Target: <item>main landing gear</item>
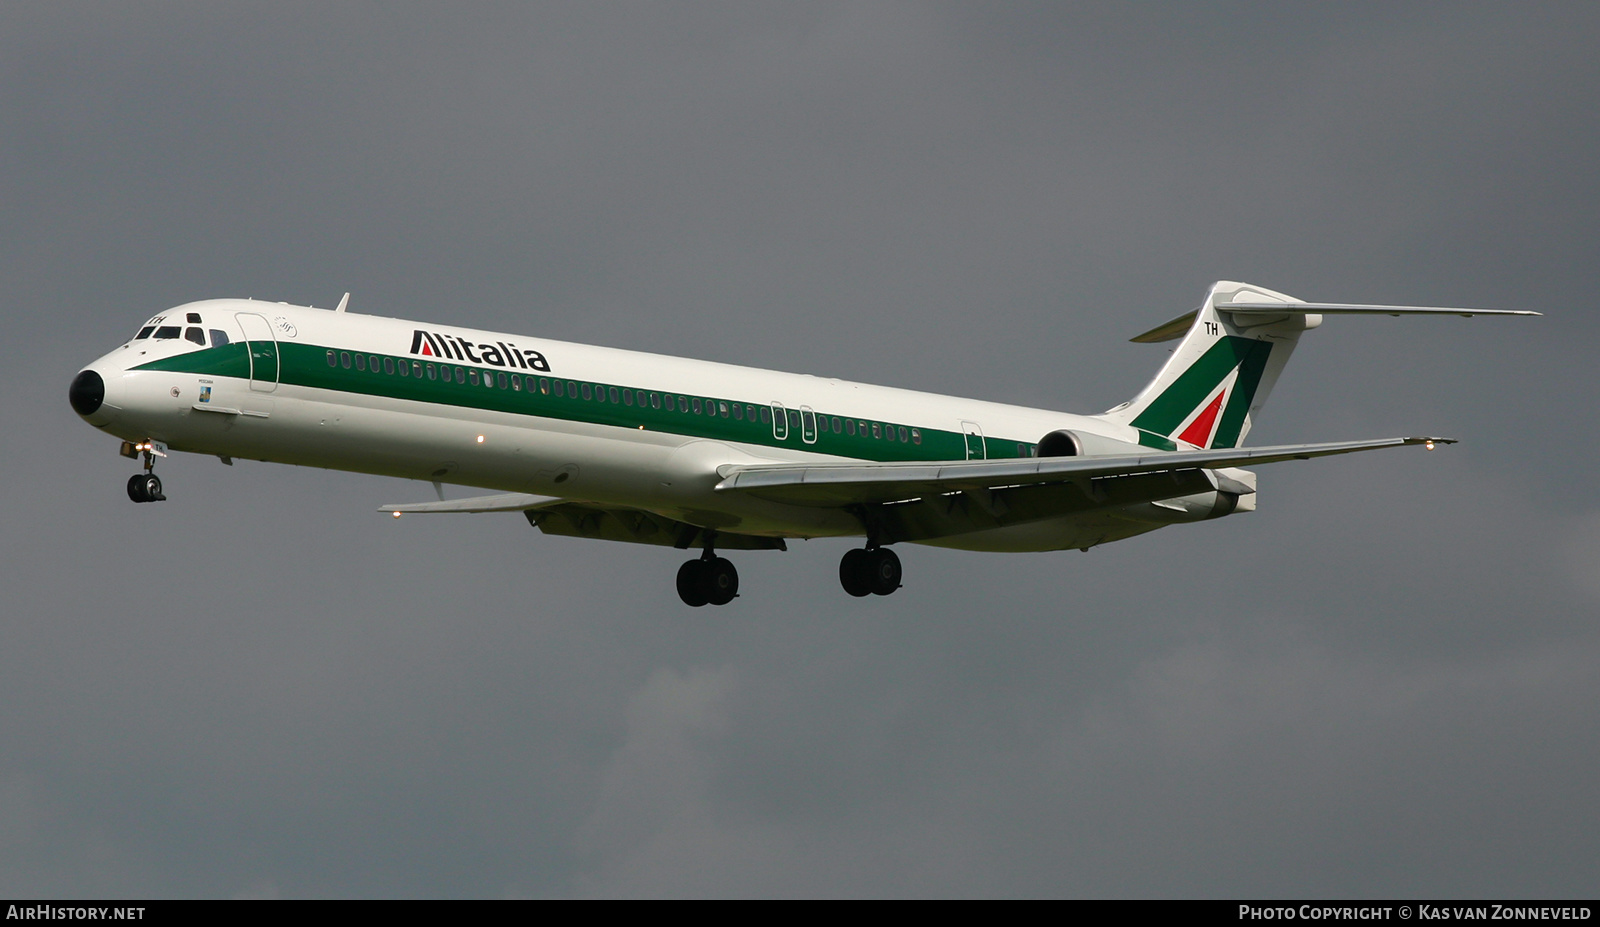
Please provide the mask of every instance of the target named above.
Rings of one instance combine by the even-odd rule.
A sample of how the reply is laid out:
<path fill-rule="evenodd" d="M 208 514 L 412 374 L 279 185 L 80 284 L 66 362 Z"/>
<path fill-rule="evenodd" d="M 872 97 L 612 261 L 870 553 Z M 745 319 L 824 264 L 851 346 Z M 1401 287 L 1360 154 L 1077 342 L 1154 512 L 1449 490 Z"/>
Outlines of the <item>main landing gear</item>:
<path fill-rule="evenodd" d="M 738 594 L 738 573 L 731 561 L 715 555 L 714 551 L 709 545 L 700 558 L 684 562 L 678 572 L 676 582 L 678 594 L 683 602 L 692 607 L 699 607 L 707 604 L 724 605 L 732 601 Z"/>
<path fill-rule="evenodd" d="M 880 547 L 869 547 L 862 549 L 852 549 L 845 554 L 840 563 L 839 575 L 841 584 L 847 593 L 855 597 L 863 597 L 872 594 L 883 596 L 891 594 L 901 586 L 902 568 L 898 557 L 891 549 Z"/>
<path fill-rule="evenodd" d="M 122 456 L 137 457 L 142 455 L 145 469 L 144 473 L 136 474 L 129 478 L 127 485 L 127 492 L 130 499 L 137 503 L 165 501 L 167 497 L 163 494 L 161 480 L 153 472 L 154 460 L 156 455 L 166 456 L 156 450 L 152 442 L 148 442 L 137 445 L 124 441 Z"/>
<path fill-rule="evenodd" d="M 738 595 L 739 582 L 737 570 L 728 559 L 717 556 L 709 542 L 700 557 L 683 563 L 677 573 L 676 587 L 681 600 L 691 607 L 728 604 Z M 847 593 L 855 597 L 873 595 L 888 596 L 901 587 L 902 575 L 901 561 L 891 549 L 872 545 L 867 547 L 848 551 L 841 560 L 839 570 L 840 582 Z"/>

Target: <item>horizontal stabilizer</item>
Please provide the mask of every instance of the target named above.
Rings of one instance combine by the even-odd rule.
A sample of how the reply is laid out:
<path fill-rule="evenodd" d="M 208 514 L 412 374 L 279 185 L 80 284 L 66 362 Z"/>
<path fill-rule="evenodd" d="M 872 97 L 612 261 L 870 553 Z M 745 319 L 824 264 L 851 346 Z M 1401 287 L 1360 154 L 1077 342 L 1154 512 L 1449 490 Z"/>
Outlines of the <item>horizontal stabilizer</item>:
<path fill-rule="evenodd" d="M 935 494 L 1022 486 L 1203 468 L 1218 469 L 1342 454 L 1391 447 L 1456 443 L 1449 438 L 1405 437 L 1362 441 L 1167 452 L 1130 455 L 1058 457 L 937 462 L 769 464 L 721 467 L 717 491 L 738 491 L 793 504 L 825 506 L 890 502 Z"/>
<path fill-rule="evenodd" d="M 428 503 L 396 504 L 382 506 L 379 511 L 389 513 L 476 513 L 525 511 L 563 501 L 556 497 L 517 493 L 500 494 Z"/>
<path fill-rule="evenodd" d="M 1129 340 L 1135 343 L 1159 343 L 1178 339 L 1188 333 L 1198 315 L 1199 309 L 1191 311 Z"/>
<path fill-rule="evenodd" d="M 1543 316 L 1540 312 L 1525 310 L 1511 310 L 1441 307 L 1392 306 L 1330 303 L 1283 302 L 1251 302 L 1216 303 L 1216 310 L 1234 314 L 1275 315 L 1323 314 L 1388 315 L 1397 317 L 1403 315 L 1453 315 L 1470 318 L 1476 315 L 1499 316 Z"/>

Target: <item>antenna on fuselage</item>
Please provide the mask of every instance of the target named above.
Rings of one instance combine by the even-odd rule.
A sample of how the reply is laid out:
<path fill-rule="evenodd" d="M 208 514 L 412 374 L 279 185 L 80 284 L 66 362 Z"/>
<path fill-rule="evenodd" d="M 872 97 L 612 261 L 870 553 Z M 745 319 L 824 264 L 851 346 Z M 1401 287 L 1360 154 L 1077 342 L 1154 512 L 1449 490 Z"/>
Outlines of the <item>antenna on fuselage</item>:
<path fill-rule="evenodd" d="M 345 312 L 349 303 L 351 294 L 347 291 L 343 296 L 338 305 L 334 311 L 341 313 Z"/>

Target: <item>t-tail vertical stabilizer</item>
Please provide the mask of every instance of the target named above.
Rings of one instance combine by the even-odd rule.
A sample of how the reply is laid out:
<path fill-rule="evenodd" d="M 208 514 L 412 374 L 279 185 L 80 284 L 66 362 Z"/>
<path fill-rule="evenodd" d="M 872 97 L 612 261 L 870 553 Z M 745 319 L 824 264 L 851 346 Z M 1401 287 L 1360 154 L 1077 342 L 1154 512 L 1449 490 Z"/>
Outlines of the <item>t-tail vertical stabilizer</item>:
<path fill-rule="evenodd" d="M 1231 448 L 1240 446 L 1251 428 L 1254 414 L 1264 403 L 1303 331 L 1319 326 L 1319 314 L 1290 311 L 1267 313 L 1225 311 L 1218 307 L 1260 304 L 1283 307 L 1308 305 L 1282 293 L 1240 282 L 1220 281 L 1213 285 L 1199 308 L 1131 340 L 1144 344 L 1183 339 L 1156 377 L 1132 400 L 1104 413 L 1102 418 L 1139 429 L 1142 444 L 1165 447 Z"/>

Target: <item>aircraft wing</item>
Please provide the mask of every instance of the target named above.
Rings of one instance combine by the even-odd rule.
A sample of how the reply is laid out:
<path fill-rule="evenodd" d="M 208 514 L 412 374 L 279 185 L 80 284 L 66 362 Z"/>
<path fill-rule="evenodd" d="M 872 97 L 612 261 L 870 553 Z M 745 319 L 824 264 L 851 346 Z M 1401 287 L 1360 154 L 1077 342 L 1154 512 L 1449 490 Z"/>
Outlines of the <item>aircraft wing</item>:
<path fill-rule="evenodd" d="M 1058 483 L 1088 484 L 1091 480 L 1159 473 L 1228 468 L 1342 454 L 1391 447 L 1456 443 L 1450 439 L 1431 437 L 1404 437 L 1361 441 L 1104 456 L 1059 457 L 938 462 L 834 463 L 729 465 L 719 468 L 718 492 L 745 492 L 765 499 L 799 505 L 830 506 L 889 503 L 937 495 L 985 490 L 1004 490 Z M 1175 486 L 1173 496 L 1188 491 Z"/>
<path fill-rule="evenodd" d="M 661 545 L 686 549 L 704 545 L 709 533 L 715 537 L 717 545 L 724 549 L 787 549 L 783 539 L 721 531 L 710 533 L 705 529 L 644 510 L 573 502 L 557 497 L 518 493 L 498 494 L 435 502 L 383 505 L 378 511 L 396 514 L 523 512 L 531 524 L 546 534 Z"/>
<path fill-rule="evenodd" d="M 493 495 L 426 503 L 392 504 L 381 506 L 379 511 L 397 514 L 406 513 L 477 513 L 526 511 L 564 501 L 556 497 L 517 493 L 506 493 Z"/>

